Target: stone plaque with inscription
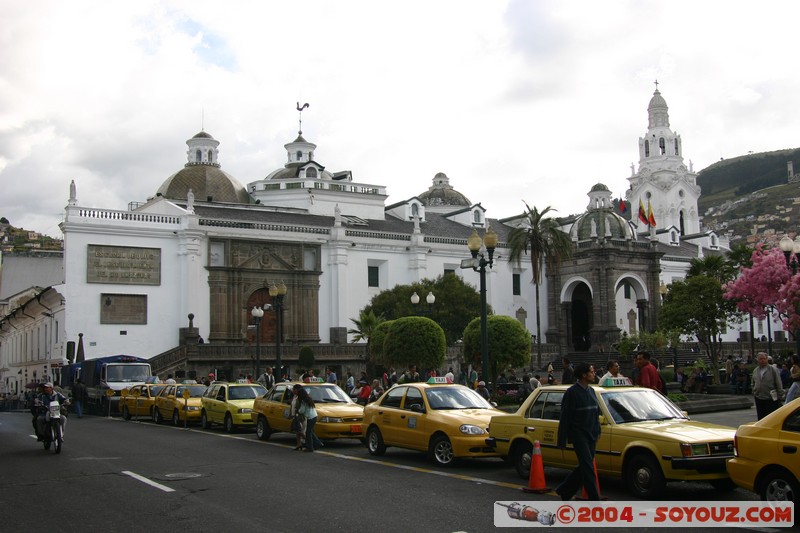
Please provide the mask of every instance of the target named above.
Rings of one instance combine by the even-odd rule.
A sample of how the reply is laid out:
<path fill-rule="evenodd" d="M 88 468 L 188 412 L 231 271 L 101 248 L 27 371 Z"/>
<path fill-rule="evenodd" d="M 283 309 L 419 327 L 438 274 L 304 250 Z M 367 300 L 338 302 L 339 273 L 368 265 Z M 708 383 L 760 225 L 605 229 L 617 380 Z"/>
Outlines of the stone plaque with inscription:
<path fill-rule="evenodd" d="M 89 244 L 88 248 L 87 267 L 87 283 L 103 283 L 149 285 L 160 285 L 161 264 L 160 266 L 161 252 L 160 248 L 149 248 L 114 246 L 96 245 Z"/>

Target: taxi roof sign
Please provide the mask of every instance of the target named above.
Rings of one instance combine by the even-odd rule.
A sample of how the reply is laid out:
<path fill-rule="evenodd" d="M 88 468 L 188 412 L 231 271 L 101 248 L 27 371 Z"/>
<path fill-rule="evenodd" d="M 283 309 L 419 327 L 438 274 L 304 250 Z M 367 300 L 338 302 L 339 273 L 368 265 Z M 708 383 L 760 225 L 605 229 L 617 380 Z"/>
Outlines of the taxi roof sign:
<path fill-rule="evenodd" d="M 445 376 L 433 376 L 428 379 L 427 384 L 451 384 L 453 383 L 452 379 L 449 378 Z"/>
<path fill-rule="evenodd" d="M 319 377 L 307 377 L 305 378 L 304 378 L 303 382 L 308 383 L 323 383 L 326 381 Z"/>
<path fill-rule="evenodd" d="M 629 377 L 617 376 L 619 377 L 611 377 L 607 378 L 599 384 L 603 387 L 614 387 L 631 386 L 633 385 Z"/>

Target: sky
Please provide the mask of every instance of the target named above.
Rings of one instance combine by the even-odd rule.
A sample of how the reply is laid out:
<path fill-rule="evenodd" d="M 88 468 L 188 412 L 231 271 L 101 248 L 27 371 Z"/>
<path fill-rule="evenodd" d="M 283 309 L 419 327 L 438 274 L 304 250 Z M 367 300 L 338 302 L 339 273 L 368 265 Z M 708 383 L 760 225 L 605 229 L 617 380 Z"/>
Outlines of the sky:
<path fill-rule="evenodd" d="M 800 74 L 797 69 L 799 1 L 530 0 L 282 1 L 137 0 L 51 1 L 0 0 L 3 21 L 0 37 L 0 214 L 15 226 L 59 237 L 71 179 L 75 181 L 80 206 L 125 210 L 130 202 L 143 202 L 187 162 L 185 141 L 203 129 L 218 140 L 221 168 L 245 185 L 286 164 L 285 144 L 297 138 L 297 103 L 310 103 L 302 117 L 303 137 L 316 144 L 315 159 L 331 171 L 351 170 L 355 182 L 387 186 L 389 205 L 426 192 L 437 172 L 445 172 L 454 188 L 485 208 L 490 219 L 519 215 L 526 206 L 553 207 L 559 217 L 585 211 L 591 186 L 602 182 L 618 197 L 628 188 L 632 162 L 638 167 L 638 139 L 647 132 L 647 107 L 657 82 L 669 107 L 671 128 L 681 135 L 685 161 L 698 171 L 723 158 L 800 146 Z"/>

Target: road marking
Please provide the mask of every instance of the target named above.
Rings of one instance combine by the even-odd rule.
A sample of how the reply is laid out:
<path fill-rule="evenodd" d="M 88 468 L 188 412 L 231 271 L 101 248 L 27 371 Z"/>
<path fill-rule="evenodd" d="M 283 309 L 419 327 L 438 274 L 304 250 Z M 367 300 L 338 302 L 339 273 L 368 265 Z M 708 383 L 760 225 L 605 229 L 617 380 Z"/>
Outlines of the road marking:
<path fill-rule="evenodd" d="M 357 461 L 367 463 L 388 467 L 451 478 L 478 483 L 519 490 L 525 487 L 524 485 L 498 481 L 424 468 L 390 463 L 370 458 L 346 455 L 335 452 L 320 450 L 315 450 L 316 453 L 347 460 Z M 230 439 L 248 442 L 254 442 L 252 438 L 221 433 L 216 433 L 188 428 L 188 431 Z M 288 449 L 294 446 L 274 442 L 262 441 L 257 439 L 255 443 Z M 158 426 L 170 429 L 184 429 L 170 426 Z"/>
<path fill-rule="evenodd" d="M 151 480 L 135 473 L 128 471 L 123 471 L 122 473 L 129 476 L 142 482 L 165 492 L 174 492 L 174 489 L 158 483 Z"/>

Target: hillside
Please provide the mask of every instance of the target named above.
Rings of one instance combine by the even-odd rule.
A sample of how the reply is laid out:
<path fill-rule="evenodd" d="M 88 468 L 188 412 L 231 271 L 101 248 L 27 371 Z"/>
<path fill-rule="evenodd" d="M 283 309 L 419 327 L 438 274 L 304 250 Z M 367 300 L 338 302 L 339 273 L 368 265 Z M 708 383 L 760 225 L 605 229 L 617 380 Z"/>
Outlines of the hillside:
<path fill-rule="evenodd" d="M 46 235 L 16 227 L 10 224 L 6 217 L 0 218 L 0 251 L 5 252 L 22 252 L 34 250 L 63 250 L 63 241 L 58 239 L 54 239 Z"/>
<path fill-rule="evenodd" d="M 793 161 L 795 174 L 800 173 L 800 148 L 744 155 L 715 163 L 699 172 L 697 182 L 702 187 L 702 194 L 699 203 L 700 212 L 704 213 L 709 207 L 719 205 L 727 201 L 740 198 L 750 193 L 788 182 L 787 161 Z"/>
<path fill-rule="evenodd" d="M 800 229 L 800 149 L 789 149 L 742 156 L 718 162 L 702 170 L 698 175 L 697 182 L 703 188 L 699 203 L 699 209 L 703 219 L 703 227 L 716 230 L 719 234 L 728 234 L 732 244 L 745 240 L 752 244 L 764 235 L 774 234 L 779 236 L 785 233 L 796 234 Z M 787 166 L 787 161 L 794 161 L 794 180 L 790 183 Z"/>

